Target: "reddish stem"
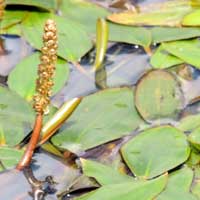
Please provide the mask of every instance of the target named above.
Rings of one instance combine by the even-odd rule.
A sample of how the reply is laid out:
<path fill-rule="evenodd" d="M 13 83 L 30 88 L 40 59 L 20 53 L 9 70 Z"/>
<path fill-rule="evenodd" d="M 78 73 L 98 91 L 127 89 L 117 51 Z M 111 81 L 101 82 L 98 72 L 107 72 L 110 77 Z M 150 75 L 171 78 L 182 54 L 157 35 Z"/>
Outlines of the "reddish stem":
<path fill-rule="evenodd" d="M 38 114 L 36 117 L 35 122 L 33 133 L 32 132 L 31 138 L 24 154 L 22 158 L 18 164 L 16 168 L 16 169 L 21 170 L 30 165 L 33 154 L 39 140 L 40 134 L 42 127 L 42 121 L 43 117 L 42 114 Z"/>

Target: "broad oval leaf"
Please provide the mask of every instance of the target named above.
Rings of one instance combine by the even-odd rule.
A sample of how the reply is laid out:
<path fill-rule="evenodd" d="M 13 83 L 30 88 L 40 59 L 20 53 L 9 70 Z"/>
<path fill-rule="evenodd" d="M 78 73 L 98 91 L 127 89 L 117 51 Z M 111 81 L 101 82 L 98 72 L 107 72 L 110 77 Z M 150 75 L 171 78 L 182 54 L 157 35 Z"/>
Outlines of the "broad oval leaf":
<path fill-rule="evenodd" d="M 152 178 L 164 173 L 178 166 L 187 160 L 190 154 L 190 150 L 186 137 L 182 132 L 175 128 L 170 126 L 161 126 L 159 127 L 151 128 L 141 133 L 135 137 L 125 144 L 122 148 L 122 154 L 126 163 L 134 174 L 139 177 L 148 178 Z"/>
<path fill-rule="evenodd" d="M 64 149 L 67 149 L 75 153 L 86 150 L 104 143 L 121 137 L 129 134 L 133 130 L 137 128 L 143 121 L 138 114 L 135 108 L 132 100 L 133 98 L 133 90 L 126 88 L 117 88 L 115 89 L 108 89 L 89 96 L 85 97 L 67 122 L 65 128 L 52 138 L 52 142 L 57 146 Z"/>
<path fill-rule="evenodd" d="M 147 73 L 141 78 L 136 87 L 135 98 L 136 106 L 139 112 L 144 119 L 148 121 L 166 119 L 170 119 L 168 118 L 173 117 L 175 118 L 182 107 L 182 102 L 181 98 L 183 98 L 179 85 L 174 76 L 170 73 L 166 71 L 160 70 L 153 70 Z"/>
<path fill-rule="evenodd" d="M 5 141 L 4 143 L 8 145 L 13 146 L 19 143 L 24 137 L 31 129 L 31 125 L 34 120 L 35 115 L 31 106 L 23 99 L 15 93 L 5 88 L 1 87 L 0 88 L 0 100 L 1 98 L 0 107 L 0 130 L 1 140 L 3 137 Z"/>
<path fill-rule="evenodd" d="M 10 74 L 8 80 L 8 84 L 10 88 L 11 89 L 15 91 L 21 96 L 30 101 L 35 93 L 36 82 L 37 76 L 37 72 L 38 66 L 40 62 L 40 58 L 39 60 L 40 54 L 38 53 L 34 53 L 34 54 L 26 58 L 19 63 L 13 70 Z M 68 79 L 69 71 L 66 61 L 61 59 L 58 59 L 56 66 L 56 70 L 54 79 L 53 94 L 54 94 L 60 90 Z"/>

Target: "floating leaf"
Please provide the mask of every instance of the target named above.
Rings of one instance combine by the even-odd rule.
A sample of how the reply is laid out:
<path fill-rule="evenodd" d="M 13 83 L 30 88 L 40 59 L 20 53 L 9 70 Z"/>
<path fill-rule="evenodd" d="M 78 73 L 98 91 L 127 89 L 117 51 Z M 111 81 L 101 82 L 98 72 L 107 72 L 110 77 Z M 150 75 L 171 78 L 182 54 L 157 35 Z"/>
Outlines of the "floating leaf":
<path fill-rule="evenodd" d="M 196 28 L 178 27 L 180 28 L 172 27 L 155 27 L 150 29 L 152 36 L 153 43 L 158 43 L 172 41 L 186 39 L 192 38 L 200 36 L 200 28 Z"/>
<path fill-rule="evenodd" d="M 11 10 L 7 11 L 6 9 L 4 16 L 2 20 L 1 19 L 0 29 L 7 29 L 14 26 L 15 25 L 23 21 L 27 15 L 28 12 L 24 11 L 25 12 Z"/>
<path fill-rule="evenodd" d="M 135 98 L 136 106 L 139 112 L 144 119 L 148 121 L 155 120 L 159 120 L 162 118 L 168 118 L 177 116 L 182 106 L 181 98 L 183 98 L 178 83 L 175 78 L 172 74 L 166 71 L 160 70 L 152 70 L 144 75 L 140 80 L 137 85 L 135 94 Z"/>
<path fill-rule="evenodd" d="M 43 27 L 46 20 L 50 18 L 50 19 L 54 19 L 57 25 L 58 35 L 58 55 L 61 57 L 70 61 L 74 61 L 77 60 L 89 51 L 92 46 L 90 39 L 85 31 L 81 28 L 79 24 L 69 19 L 65 19 L 63 18 L 49 13 L 29 12 L 29 14 L 25 21 L 24 20 L 21 26 L 23 34 L 27 41 L 35 48 L 40 50 L 42 46 L 42 41 Z"/>
<path fill-rule="evenodd" d="M 94 161 L 90 160 L 81 159 L 82 166 L 83 172 L 86 176 L 92 177 L 96 179 L 101 185 L 116 184 L 118 184 L 124 182 L 134 181 L 134 178 L 125 174 L 120 173 L 117 169 L 113 169 L 113 167 L 102 164 Z"/>
<path fill-rule="evenodd" d="M 185 132 L 191 131 L 198 127 L 199 125 L 200 127 L 200 115 L 198 114 L 194 115 L 190 115 L 185 117 L 180 120 L 178 126 L 176 127 L 182 131 L 186 131 Z"/>
<path fill-rule="evenodd" d="M 158 178 L 154 179 L 150 181 L 140 181 L 132 182 L 117 184 L 108 185 L 104 186 L 97 190 L 93 193 L 91 193 L 83 198 L 81 197 L 76 199 L 79 200 L 100 200 L 98 199 L 105 200 L 133 200 L 150 200 L 155 199 L 158 194 L 163 190 L 166 184 L 167 180 L 167 175 L 165 175 Z"/>
<path fill-rule="evenodd" d="M 187 63 L 192 65 L 197 68 L 200 69 L 200 59 L 199 61 L 200 50 L 199 45 L 200 47 L 200 41 L 197 39 L 193 39 L 195 40 L 187 40 L 171 42 L 167 43 L 163 43 L 163 48 L 170 53 L 179 58 Z"/>
<path fill-rule="evenodd" d="M 57 4 L 55 0 L 41 0 L 43 1 L 37 0 L 19 0 L 21 1 L 17 0 L 7 0 L 4 2 L 8 5 L 18 5 L 33 6 L 41 8 L 47 10 L 55 10 L 57 6 L 56 4 Z"/>
<path fill-rule="evenodd" d="M 200 9 L 197 10 L 188 14 L 184 17 L 182 21 L 182 25 L 187 26 L 199 26 L 200 24 Z"/>
<path fill-rule="evenodd" d="M 79 24 L 83 26 L 86 32 L 90 34 L 95 34 L 96 32 L 96 22 L 98 18 L 102 18 L 106 17 L 109 13 L 106 9 L 93 3 L 87 1 L 81 0 L 75 0 L 77 1 L 72 0 L 68 0 L 66 1 L 62 1 L 59 8 L 61 12 L 61 15 L 67 19 L 78 22 Z"/>
<path fill-rule="evenodd" d="M 190 143 L 194 145 L 194 147 L 195 147 L 200 150 L 200 127 L 196 128 L 188 137 L 188 141 L 189 139 Z"/>
<path fill-rule="evenodd" d="M 13 146 L 19 143 L 30 130 L 31 129 L 30 127 L 32 123 L 34 120 L 34 113 L 30 105 L 23 99 L 15 93 L 10 91 L 6 88 L 0 87 L 0 100 L 1 98 L 0 107 L 0 128 L 1 136 L 4 135 L 5 141 L 7 145 Z"/>
<path fill-rule="evenodd" d="M 7 147 L 0 147 L 0 171 L 2 171 L 6 169 L 9 169 L 13 167 L 18 163 L 21 158 L 23 154 L 23 151 L 22 150 L 18 150 Z"/>
<path fill-rule="evenodd" d="M 185 15 L 189 12 L 193 11 L 199 4 L 198 2 L 194 2 L 182 0 L 176 0 L 174 1 L 169 1 L 164 3 L 152 4 L 151 4 L 142 9 L 142 6 L 139 13 L 132 11 L 128 11 L 120 13 L 115 13 L 108 16 L 108 19 L 116 23 L 124 24 L 129 25 L 147 25 L 151 26 L 153 25 L 158 26 L 156 25 L 163 26 L 177 26 L 181 24 L 181 21 L 184 15 Z"/>
<path fill-rule="evenodd" d="M 89 2 L 81 0 L 71 1 L 73 0 L 69 0 L 67 1 L 62 1 L 60 8 L 63 17 L 76 21 L 82 25 L 87 33 L 94 35 L 96 30 L 95 27 L 96 22 L 98 18 L 103 18 L 109 15 L 110 13 L 104 8 Z M 124 42 L 132 44 L 136 44 L 144 46 L 149 46 L 151 42 L 151 35 L 149 31 L 147 29 L 139 27 L 131 27 L 123 26 L 111 23 L 107 23 L 109 24 L 109 40 L 111 41 Z"/>
<path fill-rule="evenodd" d="M 110 41 L 121 42 L 125 42 L 125 43 L 141 45 L 141 46 L 148 47 L 151 43 L 151 33 L 145 28 L 141 27 L 137 27 L 125 26 L 112 23 L 109 23 L 109 28 L 110 32 L 109 39 Z"/>
<path fill-rule="evenodd" d="M 137 176 L 145 178 L 151 178 L 155 177 L 172 169 L 178 166 L 184 162 L 189 157 L 190 151 L 189 145 L 188 145 L 186 136 L 179 130 L 170 126 L 159 126 L 161 127 L 152 128 L 145 131 L 135 137 L 127 143 L 122 147 L 122 154 L 125 161 L 133 173 Z"/>
<path fill-rule="evenodd" d="M 23 97 L 28 100 L 31 100 L 33 96 L 35 93 L 35 87 L 37 75 L 37 69 L 40 62 L 39 58 L 40 54 L 38 53 L 34 53 L 34 54 L 23 60 L 22 60 L 10 74 L 8 79 L 8 83 L 9 87 Z M 63 59 L 58 59 L 58 61 L 56 65 L 56 70 L 54 79 L 53 94 L 54 94 L 60 90 L 63 86 L 68 78 L 68 74 L 69 72 L 66 61 L 62 60 Z"/>
<path fill-rule="evenodd" d="M 151 58 L 150 62 L 154 69 L 155 68 L 162 69 L 170 67 L 176 65 L 183 63 L 184 62 L 180 59 L 170 54 L 166 51 L 164 49 L 161 44 L 157 50 L 156 51 Z"/>
<path fill-rule="evenodd" d="M 190 192 L 190 187 L 192 183 L 193 177 L 193 171 L 190 169 L 186 167 L 185 168 L 178 170 L 170 174 L 167 186 L 163 192 L 155 199 L 160 200 L 168 200 L 166 199 L 175 200 L 179 200 L 177 199 L 186 200 L 197 200 L 197 198 L 193 195 Z"/>
<path fill-rule="evenodd" d="M 200 198 L 200 184 L 199 179 L 195 180 L 194 179 L 193 187 L 191 189 L 192 194 L 194 194 L 197 198 L 199 200 Z"/>
<path fill-rule="evenodd" d="M 129 134 L 132 130 L 136 129 L 139 125 L 143 123 L 142 119 L 138 115 L 133 102 L 133 90 L 126 88 L 120 88 L 116 89 L 110 89 L 85 97 L 82 101 L 79 106 L 67 122 L 65 128 L 52 138 L 52 142 L 57 146 L 64 149 L 67 149 L 75 153 L 91 148 L 104 143 L 121 137 Z"/>

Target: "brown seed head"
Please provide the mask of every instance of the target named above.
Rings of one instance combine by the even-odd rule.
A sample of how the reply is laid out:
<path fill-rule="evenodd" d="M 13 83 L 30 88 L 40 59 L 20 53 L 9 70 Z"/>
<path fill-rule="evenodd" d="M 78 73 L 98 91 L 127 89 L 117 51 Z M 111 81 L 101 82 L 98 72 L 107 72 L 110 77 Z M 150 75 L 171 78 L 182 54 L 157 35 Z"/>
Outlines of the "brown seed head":
<path fill-rule="evenodd" d="M 47 108 L 50 101 L 51 91 L 53 85 L 53 78 L 55 70 L 55 66 L 57 58 L 56 54 L 57 52 L 57 35 L 56 25 L 54 21 L 52 20 L 47 20 L 45 24 L 44 31 L 43 40 L 43 44 L 44 44 L 41 50 L 42 52 L 40 59 L 41 62 L 38 67 L 38 78 L 36 81 L 36 94 L 34 97 L 34 106 L 33 106 L 37 113 L 44 113 Z"/>

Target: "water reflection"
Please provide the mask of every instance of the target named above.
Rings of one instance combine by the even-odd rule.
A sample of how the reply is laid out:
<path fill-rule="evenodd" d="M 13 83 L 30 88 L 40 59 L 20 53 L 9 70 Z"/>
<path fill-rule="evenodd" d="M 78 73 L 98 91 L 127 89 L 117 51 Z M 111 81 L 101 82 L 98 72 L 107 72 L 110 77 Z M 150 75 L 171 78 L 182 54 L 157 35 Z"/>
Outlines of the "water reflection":
<path fill-rule="evenodd" d="M 61 105 L 65 101 L 78 96 L 78 97 L 87 95 L 93 93 L 101 88 L 127 86 L 134 85 L 146 70 L 151 69 L 148 63 L 149 57 L 142 49 L 137 46 L 120 43 L 118 44 L 113 44 L 108 48 L 105 60 L 103 66 L 102 70 L 96 73 L 92 72 L 92 67 L 94 62 L 95 52 L 93 51 L 88 54 L 82 59 L 80 64 L 83 70 L 74 65 L 70 65 L 70 77 L 67 83 L 64 87 L 53 99 L 54 103 Z M 84 69 L 85 73 L 82 72 Z"/>
<path fill-rule="evenodd" d="M 0 55 L 0 75 L 3 76 L 7 76 L 9 73 L 15 66 L 18 63 L 25 57 L 29 55 L 33 52 L 33 48 L 29 45 L 27 43 L 24 39 L 17 36 L 10 36 L 6 35 L 1 37 L 4 39 L 4 46 L 6 50 L 6 54 L 2 55 Z"/>

